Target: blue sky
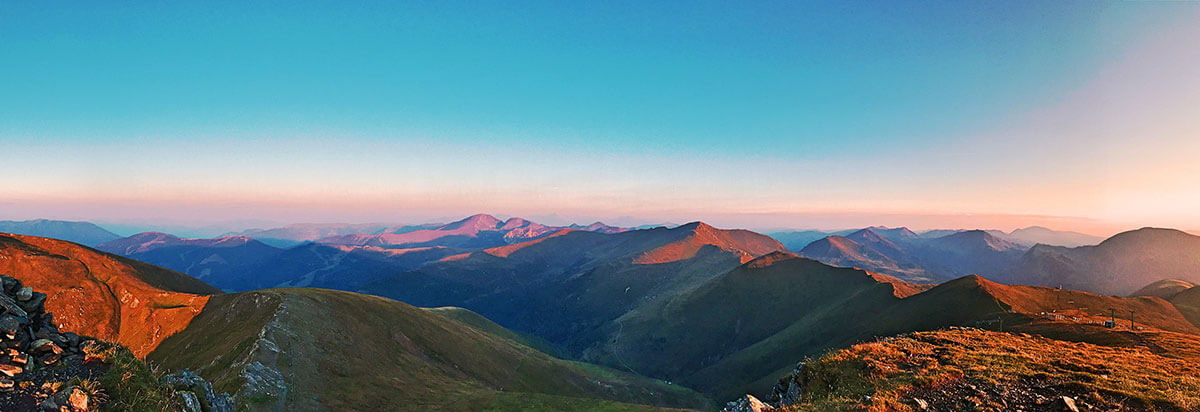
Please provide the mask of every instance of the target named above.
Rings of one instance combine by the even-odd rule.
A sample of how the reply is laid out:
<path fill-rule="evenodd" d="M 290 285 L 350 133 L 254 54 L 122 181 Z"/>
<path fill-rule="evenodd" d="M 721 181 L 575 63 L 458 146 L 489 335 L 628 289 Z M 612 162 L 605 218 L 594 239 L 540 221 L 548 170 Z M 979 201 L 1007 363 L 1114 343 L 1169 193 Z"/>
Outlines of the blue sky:
<path fill-rule="evenodd" d="M 1110 196 L 1046 201 L 1042 192 L 1019 189 L 1048 179 L 1070 187 L 1111 159 L 1099 152 L 1072 153 L 1087 139 L 1053 131 L 1082 129 L 1090 122 L 1088 94 L 1120 100 L 1114 84 L 1138 79 L 1104 77 L 1114 71 L 1190 63 L 1159 37 L 1197 24 L 1198 3 L 1186 2 L 717 2 L 236 2 L 179 5 L 157 2 L 90 3 L 0 2 L 0 94 L 0 162 L 20 166 L 17 177 L 4 179 L 0 211 L 19 217 L 45 210 L 68 217 L 118 220 L 145 217 L 206 220 L 280 217 L 303 220 L 417 219 L 479 211 L 510 214 L 693 220 L 714 216 L 735 225 L 769 225 L 736 216 L 779 216 L 777 226 L 821 226 L 829 214 L 1005 214 L 1196 226 L 1176 209 L 1139 214 L 1139 204 L 1114 207 Z M 1190 149 L 1188 131 L 1155 143 L 1164 153 Z M 1101 146 L 1116 152 L 1139 136 L 1106 136 Z M 1046 133 L 1023 147 L 994 147 L 995 141 L 1017 141 Z M 1160 50 L 1153 61 L 1129 63 L 1142 50 Z M 1155 87 L 1176 91 L 1192 71 Z M 1046 113 L 1060 113 L 1066 125 L 1044 126 Z M 964 186 L 989 186 L 986 196 Z M 1037 153 L 1048 138 L 1051 155 Z"/>

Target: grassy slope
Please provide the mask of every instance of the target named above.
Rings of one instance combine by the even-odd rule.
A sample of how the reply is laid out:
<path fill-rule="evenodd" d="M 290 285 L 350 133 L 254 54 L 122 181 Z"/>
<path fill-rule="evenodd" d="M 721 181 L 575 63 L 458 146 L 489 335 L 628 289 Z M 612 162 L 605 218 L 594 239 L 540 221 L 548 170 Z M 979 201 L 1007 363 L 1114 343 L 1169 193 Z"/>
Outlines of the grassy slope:
<path fill-rule="evenodd" d="M 274 328 L 271 334 L 282 351 L 276 363 L 290 384 L 286 406 L 296 410 L 360 410 L 384 405 L 397 410 L 512 410 L 527 402 L 526 409 L 569 410 L 582 403 L 602 410 L 649 410 L 641 406 L 599 401 L 593 397 L 635 403 L 697 407 L 708 407 L 707 399 L 685 388 L 585 364 L 558 359 L 502 336 L 501 332 L 494 334 L 430 311 L 380 297 L 319 289 L 271 289 L 216 298 L 186 331 L 167 341 L 150 357 L 172 368 L 201 368 L 202 375 L 215 380 L 220 390 L 234 391 L 239 381 L 228 373 L 253 358 L 250 353 L 263 325 Z M 271 314 L 282 305 L 274 324 L 260 313 Z"/>
<path fill-rule="evenodd" d="M 1125 326 L 1112 331 L 1089 323 L 1106 321 L 1109 307 L 1122 314 L 1135 310 L 1138 324 L 1152 332 L 1165 331 L 1192 334 L 1200 332 L 1173 306 L 1159 298 L 1122 298 L 1049 288 L 1001 285 L 976 276 L 964 277 L 915 294 L 905 284 L 871 276 L 857 270 L 830 267 L 817 262 L 778 255 L 747 264 L 690 293 L 681 295 L 663 306 L 637 311 L 621 319 L 611 332 L 615 339 L 589 354 L 590 359 L 656 377 L 669 378 L 711 395 L 715 399 L 730 399 L 744 393 L 762 394 L 781 375 L 791 369 L 796 361 L 826 350 L 899 333 L 956 326 L 977 326 L 988 320 L 987 328 L 1019 328 L 1059 339 L 1129 347 L 1147 342 L 1146 334 L 1131 334 Z M 1058 321 L 1047 321 L 1042 313 L 1057 311 L 1071 316 Z"/>
<path fill-rule="evenodd" d="M 1163 279 L 1147 285 L 1128 296 L 1156 296 L 1164 299 L 1168 299 L 1172 296 L 1187 289 L 1197 286 L 1189 282 L 1176 279 Z"/>
<path fill-rule="evenodd" d="M 838 335 L 835 329 L 826 335 L 815 328 L 824 325 L 840 329 L 853 320 L 855 310 L 848 304 L 858 302 L 863 307 L 885 306 L 900 299 L 893 295 L 891 285 L 879 282 L 857 270 L 831 267 L 817 262 L 788 255 L 771 255 L 733 271 L 660 307 L 645 308 L 621 319 L 612 332 L 613 341 L 592 354 L 607 364 L 624 365 L 647 375 L 671 377 L 706 391 L 721 394 L 736 393 L 744 389 L 737 384 L 757 379 L 763 374 L 777 369 L 777 359 L 792 359 L 793 351 L 806 345 L 804 340 L 790 340 L 771 352 L 773 356 L 752 356 L 726 362 L 729 357 L 796 324 L 810 325 L 808 340 Z M 849 311 L 833 311 L 829 309 L 851 307 Z"/>
<path fill-rule="evenodd" d="M 251 361 L 253 346 L 263 328 L 272 320 L 281 302 L 280 294 L 268 292 L 247 292 L 213 296 L 205 307 L 184 330 L 164 340 L 147 358 L 148 362 L 173 370 L 188 368 L 194 370 L 210 381 L 218 392 L 235 393 L 244 381 L 239 375 L 242 366 Z"/>
<path fill-rule="evenodd" d="M 1200 286 L 1196 286 L 1173 295 L 1169 300 L 1188 320 L 1198 327 L 1200 327 Z"/>
<path fill-rule="evenodd" d="M 438 308 L 424 308 L 432 313 L 437 314 L 480 330 L 530 347 L 555 357 L 564 358 L 565 356 L 560 349 L 548 341 L 534 336 L 518 333 L 503 327 L 480 315 L 467 309 L 456 307 L 440 307 Z"/>
<path fill-rule="evenodd" d="M 1095 404 L 1139 410 L 1194 410 L 1200 407 L 1200 369 L 1193 358 L 1163 356 L 1145 348 L 1114 348 L 1081 343 L 1068 343 L 1029 335 L 970 330 L 947 330 L 915 333 L 834 351 L 806 364 L 800 375 L 787 377 L 802 385 L 801 402 L 785 409 L 791 411 L 872 410 L 912 410 L 913 397 L 924 399 L 940 410 L 951 410 L 977 401 L 986 410 L 1037 409 L 1039 400 L 1059 395 L 1075 396 Z M 1176 334 L 1180 338 L 1191 341 L 1190 346 L 1200 343 L 1195 336 Z"/>

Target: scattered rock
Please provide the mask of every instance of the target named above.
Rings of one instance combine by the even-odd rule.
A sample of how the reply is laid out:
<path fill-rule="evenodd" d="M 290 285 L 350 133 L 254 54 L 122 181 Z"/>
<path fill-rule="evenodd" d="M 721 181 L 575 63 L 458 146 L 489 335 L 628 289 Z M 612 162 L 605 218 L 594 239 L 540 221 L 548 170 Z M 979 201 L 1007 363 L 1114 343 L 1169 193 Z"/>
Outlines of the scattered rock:
<path fill-rule="evenodd" d="M 55 354 L 62 354 L 62 349 L 55 344 L 49 339 L 39 339 L 30 344 L 30 348 L 33 353 L 37 354 L 42 353 L 51 352 Z"/>
<path fill-rule="evenodd" d="M 77 387 L 71 387 L 69 390 L 63 391 L 68 393 L 66 402 L 66 406 L 70 406 L 75 411 L 88 411 L 89 397 L 84 391 Z"/>
<path fill-rule="evenodd" d="M 33 291 L 32 287 L 22 287 L 17 291 L 16 296 L 17 300 L 22 302 L 31 300 L 33 296 Z"/>
<path fill-rule="evenodd" d="M 28 314 L 28 312 L 40 312 L 44 309 L 44 305 L 47 295 L 40 292 L 34 292 L 31 299 L 17 303 L 18 306 Z"/>
<path fill-rule="evenodd" d="M 1066 412 L 1079 412 L 1079 408 L 1078 408 L 1074 399 L 1070 397 L 1066 396 L 1060 396 L 1055 399 L 1051 406 L 1051 410 L 1055 411 Z"/>
<path fill-rule="evenodd" d="M 61 359 L 60 355 L 53 353 L 48 353 L 40 358 L 40 362 L 44 365 L 51 365 L 57 362 Z"/>
<path fill-rule="evenodd" d="M 73 333 L 60 333 L 54 321 L 53 314 L 45 311 L 46 295 L 23 286 L 19 280 L 0 274 L 0 402 L 0 409 L 8 410 L 15 406 L 20 410 L 39 410 L 62 412 L 78 412 L 96 410 L 99 406 L 84 389 L 74 386 L 63 387 L 62 383 L 74 378 L 93 379 L 99 366 L 86 364 L 80 336 Z"/>
<path fill-rule="evenodd" d="M 199 401 L 194 393 L 187 391 L 180 391 L 179 394 L 183 400 L 184 412 L 203 412 L 202 407 Z"/>
<path fill-rule="evenodd" d="M 913 398 L 912 400 L 917 410 L 928 410 L 929 406 L 928 402 L 919 398 Z"/>
<path fill-rule="evenodd" d="M 11 315 L 5 314 L 0 319 L 0 333 L 3 333 L 7 339 L 15 339 L 15 336 L 20 327 L 20 320 Z"/>
<path fill-rule="evenodd" d="M 165 376 L 161 379 L 162 383 L 178 391 L 184 399 L 185 407 L 191 401 L 196 401 L 197 412 L 233 412 L 235 405 L 232 396 L 227 393 L 216 394 L 209 382 L 190 370 L 184 370 Z"/>
<path fill-rule="evenodd" d="M 723 410 L 723 412 L 764 412 L 771 411 L 773 408 L 765 404 L 753 396 L 748 394 L 736 400 L 729 402 Z"/>
<path fill-rule="evenodd" d="M 22 367 L 6 364 L 0 364 L 0 373 L 7 376 L 12 377 L 23 372 L 23 368 Z"/>
<path fill-rule="evenodd" d="M 279 404 L 277 409 L 282 409 L 282 402 L 288 390 L 282 373 L 275 368 L 267 366 L 260 362 L 256 361 L 245 366 L 241 373 L 244 382 L 238 393 L 238 399 L 260 399 L 269 400 Z"/>

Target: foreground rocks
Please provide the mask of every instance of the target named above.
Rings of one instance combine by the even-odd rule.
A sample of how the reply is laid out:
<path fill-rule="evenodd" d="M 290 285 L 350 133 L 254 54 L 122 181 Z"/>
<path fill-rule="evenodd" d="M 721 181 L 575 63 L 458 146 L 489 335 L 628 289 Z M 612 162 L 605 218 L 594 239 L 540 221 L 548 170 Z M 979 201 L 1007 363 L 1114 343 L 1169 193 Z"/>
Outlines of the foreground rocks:
<path fill-rule="evenodd" d="M 233 397 L 227 393 L 216 394 L 210 383 L 190 370 L 185 369 L 179 372 L 165 376 L 161 379 L 162 383 L 176 390 L 180 397 L 185 412 L 232 412 L 236 409 Z"/>
<path fill-rule="evenodd" d="M 63 383 L 72 380 L 83 382 L 96 377 L 101 371 L 100 365 L 88 365 L 85 356 L 86 349 L 95 342 L 73 333 L 59 331 L 52 314 L 45 311 L 46 295 L 23 286 L 19 280 L 0 274 L 0 410 L 33 410 L 73 412 L 98 410 L 90 389 Z"/>

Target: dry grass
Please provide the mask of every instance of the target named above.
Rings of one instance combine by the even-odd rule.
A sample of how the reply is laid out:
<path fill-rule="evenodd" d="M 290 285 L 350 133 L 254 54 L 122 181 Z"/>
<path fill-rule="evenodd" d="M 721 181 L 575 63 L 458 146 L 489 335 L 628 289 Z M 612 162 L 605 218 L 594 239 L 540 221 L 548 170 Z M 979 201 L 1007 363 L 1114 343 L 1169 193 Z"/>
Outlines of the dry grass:
<path fill-rule="evenodd" d="M 101 410 L 112 411 L 154 412 L 180 409 L 176 393 L 159 382 L 159 377 L 145 363 L 138 359 L 126 347 L 106 342 L 97 341 L 95 345 L 85 348 L 86 358 L 103 362 L 108 369 L 97 381 L 82 381 L 77 384 L 90 394 L 102 396 L 105 401 Z"/>
<path fill-rule="evenodd" d="M 911 410 L 912 397 L 936 397 L 939 393 L 976 403 L 983 409 L 1003 410 L 1058 394 L 1087 397 L 1097 403 L 1122 406 L 1135 410 L 1197 410 L 1200 406 L 1200 367 L 1194 358 L 1166 357 L 1147 348 L 1109 347 L 1055 340 L 1023 334 L 1011 334 L 968 329 L 921 332 L 859 345 L 833 352 L 807 364 L 798 381 L 805 385 L 801 403 L 788 409 L 798 411 L 823 410 L 868 410 L 872 411 Z M 964 397 L 953 388 L 969 387 L 971 391 Z M 1180 334 L 1171 338 L 1190 339 Z"/>

